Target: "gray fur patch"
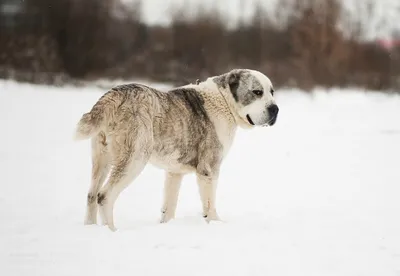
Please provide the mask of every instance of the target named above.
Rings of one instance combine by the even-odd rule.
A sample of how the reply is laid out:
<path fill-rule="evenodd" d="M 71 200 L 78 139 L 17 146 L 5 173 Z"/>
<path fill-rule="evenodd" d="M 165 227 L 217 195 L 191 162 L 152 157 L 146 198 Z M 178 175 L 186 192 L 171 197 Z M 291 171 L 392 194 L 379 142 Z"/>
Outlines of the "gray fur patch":
<path fill-rule="evenodd" d="M 124 92 L 126 92 L 124 93 L 129 92 L 138 88 L 139 88 L 139 85 L 135 84 L 136 83 L 133 83 L 129 84 L 124 84 L 113 87 L 113 89 L 111 90 Z"/>
<path fill-rule="evenodd" d="M 99 193 L 97 198 L 97 202 L 99 205 L 103 205 L 104 203 L 105 198 L 105 194 L 101 194 Z"/>
<path fill-rule="evenodd" d="M 204 108 L 204 101 L 202 97 L 198 94 L 196 90 L 188 88 L 183 88 L 179 89 L 175 89 L 169 92 L 172 97 L 176 97 L 180 99 L 182 103 L 184 103 L 187 109 L 192 111 L 195 116 L 202 120 L 209 120 L 208 117 L 206 110 Z"/>
<path fill-rule="evenodd" d="M 235 101 L 240 103 L 244 106 L 251 104 L 260 97 L 253 93 L 253 90 L 263 90 L 263 87 L 259 80 L 252 75 L 248 70 L 242 69 L 237 69 L 230 72 L 213 78 L 213 80 L 219 87 L 226 88 L 228 85 L 232 95 Z M 267 91 L 263 91 L 264 93 Z"/>
<path fill-rule="evenodd" d="M 189 166 L 196 169 L 200 160 L 199 153 L 205 149 L 202 148 L 207 147 L 207 150 L 212 151 L 220 146 L 217 137 L 215 128 L 211 121 L 204 107 L 204 100 L 201 96 L 195 89 L 187 88 L 177 88 L 163 94 L 160 103 L 162 107 L 162 115 L 158 119 L 154 121 L 154 138 L 155 136 L 154 150 L 160 157 L 173 155 L 178 153 L 177 161 L 181 164 Z M 204 142 L 210 140 L 213 142 L 205 146 Z"/>
<path fill-rule="evenodd" d="M 227 80 L 226 79 L 227 74 L 222 74 L 224 75 L 217 76 L 212 78 L 213 82 L 219 87 L 221 87 L 225 89 L 226 87 Z"/>
<path fill-rule="evenodd" d="M 237 90 L 240 84 L 242 73 L 241 75 L 241 71 L 237 71 L 239 72 L 232 72 L 228 77 L 228 82 L 232 95 L 236 102 L 239 100 Z"/>
<path fill-rule="evenodd" d="M 87 201 L 88 205 L 91 204 L 93 204 L 96 200 L 96 196 L 90 193 L 89 193 L 87 197 Z"/>
<path fill-rule="evenodd" d="M 243 77 L 245 70 L 233 70 L 230 72 L 213 78 L 213 80 L 217 85 L 218 86 L 223 88 L 225 89 L 228 85 L 235 101 L 239 101 L 238 96 L 237 90 Z"/>
<path fill-rule="evenodd" d="M 257 79 L 254 79 L 252 85 L 252 86 L 253 90 L 248 91 L 243 97 L 241 100 L 241 102 L 244 106 L 248 105 L 252 103 L 256 100 L 260 98 L 261 97 L 253 93 L 253 91 L 254 90 L 259 90 L 263 91 L 265 93 L 261 84 Z"/>
<path fill-rule="evenodd" d="M 242 104 L 245 106 L 246 106 L 250 104 L 259 98 L 260 97 L 256 95 L 251 91 L 249 91 L 249 92 L 245 94 L 242 100 Z"/>

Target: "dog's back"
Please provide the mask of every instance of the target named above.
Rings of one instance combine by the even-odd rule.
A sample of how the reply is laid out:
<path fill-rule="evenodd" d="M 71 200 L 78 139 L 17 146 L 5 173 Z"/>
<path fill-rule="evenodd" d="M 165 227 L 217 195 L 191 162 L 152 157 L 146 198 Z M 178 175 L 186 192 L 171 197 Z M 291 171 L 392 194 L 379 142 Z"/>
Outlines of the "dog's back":
<path fill-rule="evenodd" d="M 201 95 L 195 88 L 185 87 L 180 87 L 163 94 L 160 100 L 161 112 L 155 118 L 153 126 L 154 133 L 154 145 L 152 163 L 164 169 L 181 168 L 186 168 L 189 170 L 195 170 L 199 161 L 199 157 L 202 146 L 212 140 L 217 148 L 220 146 L 217 138 L 215 128 L 210 119 L 204 106 L 204 100 Z"/>
<path fill-rule="evenodd" d="M 167 92 L 162 92 L 144 85 L 136 84 L 119 85 L 106 93 L 96 102 L 91 111 L 83 115 L 78 125 L 75 138 L 79 140 L 94 137 L 100 133 L 104 134 L 107 140 L 113 137 L 118 137 L 119 133 L 126 133 L 132 126 L 133 120 L 152 137 L 142 137 L 144 133 L 131 133 L 129 137 L 133 139 L 143 138 L 152 140 L 151 149 L 154 153 L 152 161 L 159 166 L 164 168 L 173 162 L 195 169 L 198 163 L 199 149 L 202 143 L 207 143 L 207 136 L 213 141 L 217 141 L 215 127 L 211 122 L 204 105 L 204 100 L 199 92 L 194 87 L 184 87 L 176 88 Z M 221 146 L 214 143 L 214 147 Z M 133 128 L 135 132 L 139 128 Z"/>
<path fill-rule="evenodd" d="M 126 122 L 133 116 L 137 117 L 136 119 L 145 121 L 144 123 L 150 119 L 152 120 L 159 107 L 158 106 L 158 99 L 161 92 L 146 86 L 133 83 L 125 85 L 116 86 L 106 93 L 95 103 L 90 112 L 84 114 L 78 123 L 75 135 L 75 139 L 78 140 L 87 139 L 96 136 L 101 130 L 107 135 L 118 130 L 116 128 L 123 129 Z"/>

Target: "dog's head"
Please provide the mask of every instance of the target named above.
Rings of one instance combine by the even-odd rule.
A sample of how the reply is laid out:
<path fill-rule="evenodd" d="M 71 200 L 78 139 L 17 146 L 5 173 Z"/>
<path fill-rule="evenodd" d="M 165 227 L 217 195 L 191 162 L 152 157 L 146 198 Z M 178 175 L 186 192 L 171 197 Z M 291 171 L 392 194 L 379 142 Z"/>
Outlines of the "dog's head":
<path fill-rule="evenodd" d="M 215 79 L 215 83 L 225 89 L 228 89 L 232 97 L 232 101 L 236 107 L 236 112 L 242 121 L 249 126 L 271 126 L 275 124 L 278 115 L 279 109 L 274 99 L 274 88 L 269 78 L 262 73 L 258 71 L 246 69 L 235 69 Z"/>

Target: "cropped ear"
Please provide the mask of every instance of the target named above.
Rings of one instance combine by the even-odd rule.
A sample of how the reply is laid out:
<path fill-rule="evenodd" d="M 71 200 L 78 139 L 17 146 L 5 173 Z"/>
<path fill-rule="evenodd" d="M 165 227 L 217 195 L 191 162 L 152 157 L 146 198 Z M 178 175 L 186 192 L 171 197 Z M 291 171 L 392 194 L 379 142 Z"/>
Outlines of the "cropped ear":
<path fill-rule="evenodd" d="M 237 101 L 238 101 L 237 89 L 238 89 L 240 81 L 241 75 L 241 73 L 236 71 L 234 71 L 229 73 L 227 79 L 229 80 L 227 81 L 231 92 L 236 102 Z"/>
<path fill-rule="evenodd" d="M 218 86 L 218 87 L 222 87 L 224 89 L 229 88 L 235 101 L 238 101 L 238 96 L 237 92 L 240 82 L 241 77 L 242 79 L 242 73 L 244 73 L 240 70 L 236 69 L 224 74 L 214 77 L 213 80 Z"/>

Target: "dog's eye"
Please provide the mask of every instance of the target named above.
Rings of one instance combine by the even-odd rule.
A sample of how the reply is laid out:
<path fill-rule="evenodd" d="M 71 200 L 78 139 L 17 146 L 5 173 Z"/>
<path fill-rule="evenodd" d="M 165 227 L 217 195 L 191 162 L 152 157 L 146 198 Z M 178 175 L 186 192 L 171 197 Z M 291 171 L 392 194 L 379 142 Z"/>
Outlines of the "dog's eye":
<path fill-rule="evenodd" d="M 258 96 L 262 96 L 263 95 L 263 91 L 261 90 L 253 90 L 253 93 Z"/>
<path fill-rule="evenodd" d="M 271 88 L 270 91 L 271 94 L 274 95 L 274 91 L 275 92 L 273 88 Z"/>

